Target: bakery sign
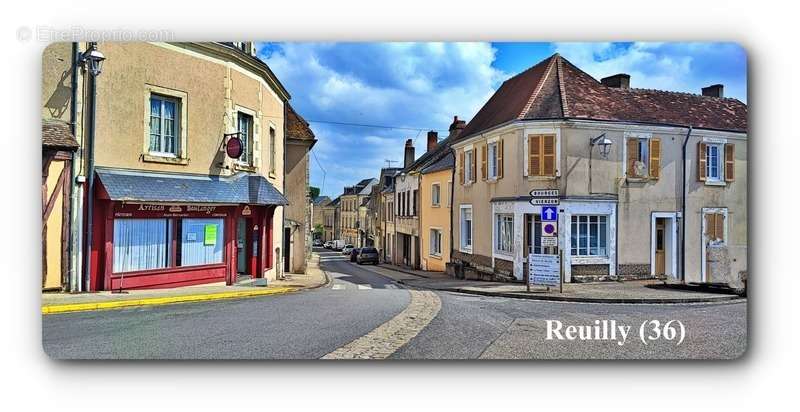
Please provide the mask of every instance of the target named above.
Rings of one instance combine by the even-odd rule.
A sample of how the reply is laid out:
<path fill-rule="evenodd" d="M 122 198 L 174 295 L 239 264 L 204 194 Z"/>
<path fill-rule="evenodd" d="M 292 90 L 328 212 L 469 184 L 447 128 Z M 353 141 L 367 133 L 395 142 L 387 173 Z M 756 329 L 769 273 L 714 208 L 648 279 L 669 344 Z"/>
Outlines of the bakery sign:
<path fill-rule="evenodd" d="M 115 206 L 114 213 L 114 217 L 139 217 L 143 218 L 152 217 L 179 217 L 208 216 L 223 217 L 227 215 L 227 208 L 218 206 L 196 205 L 180 205 L 158 204 L 132 204 L 120 203 Z"/>

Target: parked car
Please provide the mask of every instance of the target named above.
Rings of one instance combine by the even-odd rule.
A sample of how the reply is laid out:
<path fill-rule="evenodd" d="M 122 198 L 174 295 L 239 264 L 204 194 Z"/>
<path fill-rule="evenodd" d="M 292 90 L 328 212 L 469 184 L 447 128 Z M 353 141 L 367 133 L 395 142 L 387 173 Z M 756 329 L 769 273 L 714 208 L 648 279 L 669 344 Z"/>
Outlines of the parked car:
<path fill-rule="evenodd" d="M 355 248 L 351 251 L 350 256 L 350 261 L 352 262 L 356 262 L 356 259 L 361 249 L 359 248 Z"/>
<path fill-rule="evenodd" d="M 331 249 L 332 247 L 332 242 L 330 241 L 326 241 L 323 245 L 324 248 L 327 249 Z"/>
<path fill-rule="evenodd" d="M 342 246 L 341 253 L 343 255 L 350 255 L 354 247 L 352 244 L 346 244 L 343 248 Z"/>
<path fill-rule="evenodd" d="M 315 247 L 319 247 L 323 246 L 323 243 L 321 239 L 315 239 L 313 242 L 313 246 Z"/>
<path fill-rule="evenodd" d="M 370 263 L 378 265 L 379 261 L 379 254 L 376 248 L 369 247 L 367 248 L 362 248 L 358 254 L 356 260 L 358 264 Z"/>

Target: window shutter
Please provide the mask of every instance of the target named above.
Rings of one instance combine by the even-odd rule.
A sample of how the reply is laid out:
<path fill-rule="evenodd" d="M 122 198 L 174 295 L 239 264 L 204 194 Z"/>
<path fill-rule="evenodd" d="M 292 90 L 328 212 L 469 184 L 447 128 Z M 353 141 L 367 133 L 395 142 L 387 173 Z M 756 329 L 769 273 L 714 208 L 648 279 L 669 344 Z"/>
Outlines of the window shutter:
<path fill-rule="evenodd" d="M 706 144 L 702 142 L 698 142 L 698 171 L 697 175 L 699 181 L 706 181 Z"/>
<path fill-rule="evenodd" d="M 496 159 L 497 165 L 497 178 L 499 179 L 503 177 L 504 171 L 504 162 L 503 158 L 504 148 L 503 141 L 504 140 L 500 139 L 497 144 L 497 161 Z"/>
<path fill-rule="evenodd" d="M 481 175 L 483 180 L 487 180 L 487 160 L 488 148 L 487 144 L 483 144 L 481 147 Z"/>
<path fill-rule="evenodd" d="M 547 135 L 542 137 L 542 174 L 545 176 L 555 176 L 555 135 Z"/>
<path fill-rule="evenodd" d="M 718 212 L 715 216 L 715 226 L 714 230 L 715 238 L 724 241 L 724 227 L 725 223 L 724 214 Z"/>
<path fill-rule="evenodd" d="M 477 171 L 477 161 L 476 157 L 477 153 L 475 149 L 474 148 L 471 150 L 472 154 L 471 171 L 470 175 L 470 179 L 471 183 L 476 181 Z"/>
<path fill-rule="evenodd" d="M 629 138 L 626 142 L 626 146 L 627 158 L 626 162 L 627 166 L 627 173 L 628 177 L 637 177 L 635 169 L 635 163 L 638 159 L 639 153 L 639 138 Z"/>
<path fill-rule="evenodd" d="M 464 171 L 465 163 L 465 153 L 462 149 L 462 151 L 459 151 L 459 165 L 458 169 L 459 175 L 459 181 L 461 185 L 465 185 L 465 175 Z"/>
<path fill-rule="evenodd" d="M 724 169 L 725 177 L 725 181 L 730 182 L 734 181 L 734 177 L 735 157 L 735 148 L 734 144 L 725 144 L 725 171 Z"/>
<path fill-rule="evenodd" d="M 649 143 L 650 147 L 649 148 L 650 157 L 649 162 L 649 174 L 651 179 L 659 179 L 660 175 L 660 165 L 661 145 L 660 139 L 656 138 L 652 138 Z"/>
<path fill-rule="evenodd" d="M 541 136 L 535 135 L 530 135 L 528 138 L 528 155 L 529 159 L 528 164 L 528 176 L 537 176 L 541 174 L 540 168 L 541 162 L 540 163 L 541 141 Z"/>

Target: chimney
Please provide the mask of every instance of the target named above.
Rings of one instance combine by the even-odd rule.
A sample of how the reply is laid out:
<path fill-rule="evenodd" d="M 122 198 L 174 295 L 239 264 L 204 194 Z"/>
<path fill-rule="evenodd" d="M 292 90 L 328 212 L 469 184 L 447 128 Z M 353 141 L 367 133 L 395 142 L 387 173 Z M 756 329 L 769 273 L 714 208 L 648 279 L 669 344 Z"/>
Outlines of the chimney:
<path fill-rule="evenodd" d="M 721 84 L 715 84 L 707 87 L 702 88 L 702 95 L 705 96 L 716 97 L 720 97 L 720 98 L 724 97 L 723 92 L 723 85 Z"/>
<path fill-rule="evenodd" d="M 449 127 L 449 135 L 455 137 L 457 137 L 466 126 L 466 122 L 462 120 L 459 120 L 457 116 L 454 116 L 454 118 L 453 122 Z"/>
<path fill-rule="evenodd" d="M 610 76 L 601 79 L 601 83 L 607 87 L 623 89 L 630 89 L 630 75 L 621 73 Z"/>
<path fill-rule="evenodd" d="M 405 144 L 404 161 L 404 168 L 408 167 L 414 162 L 415 158 L 415 151 L 412 139 L 407 139 Z"/>
<path fill-rule="evenodd" d="M 427 152 L 430 152 L 435 149 L 438 143 L 438 133 L 435 131 L 429 131 L 427 134 Z"/>

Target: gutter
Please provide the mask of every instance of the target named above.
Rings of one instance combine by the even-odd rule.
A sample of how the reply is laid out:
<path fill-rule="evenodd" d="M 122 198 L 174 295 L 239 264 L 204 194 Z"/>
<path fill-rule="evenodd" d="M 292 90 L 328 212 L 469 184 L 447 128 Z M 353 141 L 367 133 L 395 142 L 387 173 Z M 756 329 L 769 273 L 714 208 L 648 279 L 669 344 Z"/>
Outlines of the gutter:
<path fill-rule="evenodd" d="M 86 197 L 87 201 L 86 210 L 86 225 L 87 229 L 86 236 L 86 246 L 84 255 L 85 261 L 84 268 L 84 279 L 82 279 L 85 291 L 90 290 L 91 272 L 91 250 L 93 239 L 93 214 L 94 192 L 94 174 L 95 170 L 94 157 L 94 145 L 96 122 L 96 103 L 97 93 L 96 82 L 97 84 L 96 76 L 90 74 L 90 93 L 91 97 L 90 108 L 90 127 L 87 142 L 87 151 L 85 156 L 87 159 L 87 174 L 86 172 L 87 186 Z"/>
<path fill-rule="evenodd" d="M 681 255 L 680 268 L 681 280 L 685 282 L 685 268 L 686 262 L 685 258 L 686 242 L 686 230 L 685 225 L 687 188 L 686 177 L 686 161 L 687 145 L 692 133 L 693 129 L 689 124 L 687 133 L 682 145 L 682 185 L 681 208 L 681 226 L 680 224 L 681 232 Z"/>

